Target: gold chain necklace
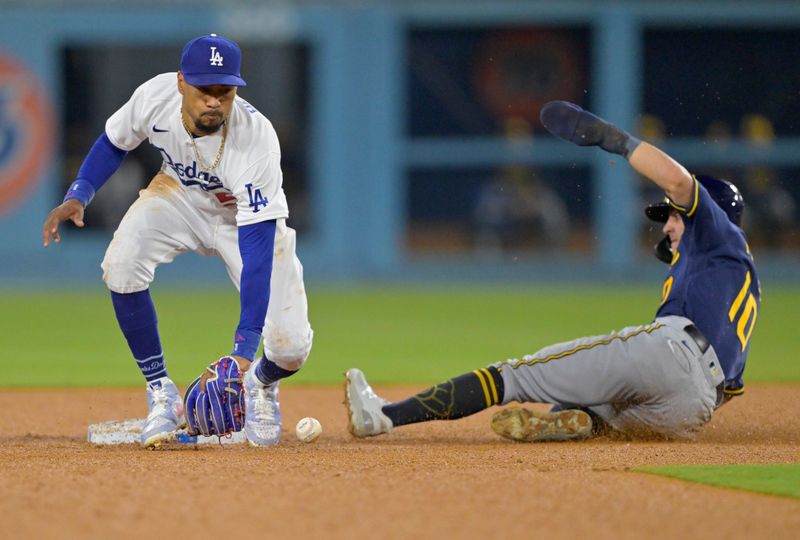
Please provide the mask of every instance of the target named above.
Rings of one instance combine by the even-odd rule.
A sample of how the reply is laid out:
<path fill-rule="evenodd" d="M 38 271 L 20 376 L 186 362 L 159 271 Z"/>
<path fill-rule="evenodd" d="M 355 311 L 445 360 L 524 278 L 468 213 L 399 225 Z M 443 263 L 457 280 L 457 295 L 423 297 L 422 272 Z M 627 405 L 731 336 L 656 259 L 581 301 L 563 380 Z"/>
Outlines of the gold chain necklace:
<path fill-rule="evenodd" d="M 183 126 L 190 138 L 194 151 L 196 157 L 201 169 L 210 171 L 215 169 L 218 165 L 223 155 L 226 139 L 228 127 L 228 120 L 224 123 L 221 143 L 215 159 L 211 165 L 206 164 L 203 160 L 196 144 L 194 135 L 187 125 L 184 118 L 183 111 L 181 111 L 181 118 Z"/>

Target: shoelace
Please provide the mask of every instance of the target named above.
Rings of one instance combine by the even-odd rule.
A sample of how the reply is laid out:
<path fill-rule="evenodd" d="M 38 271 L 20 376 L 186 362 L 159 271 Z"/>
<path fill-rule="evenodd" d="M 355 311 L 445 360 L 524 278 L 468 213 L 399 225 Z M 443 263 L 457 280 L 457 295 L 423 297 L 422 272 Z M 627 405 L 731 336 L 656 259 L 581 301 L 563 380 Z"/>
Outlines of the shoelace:
<path fill-rule="evenodd" d="M 252 389 L 251 396 L 253 400 L 253 408 L 255 415 L 257 421 L 274 421 L 274 411 L 273 402 L 270 398 L 270 389 L 263 387 Z"/>
<path fill-rule="evenodd" d="M 368 400 L 374 400 L 383 405 L 388 403 L 386 400 L 376 394 L 370 385 L 367 385 L 361 392 L 363 397 L 364 397 Z"/>
<path fill-rule="evenodd" d="M 161 388 L 156 388 L 151 390 L 151 408 L 150 415 L 164 415 L 167 411 L 167 407 L 168 397 L 166 389 L 162 386 Z"/>

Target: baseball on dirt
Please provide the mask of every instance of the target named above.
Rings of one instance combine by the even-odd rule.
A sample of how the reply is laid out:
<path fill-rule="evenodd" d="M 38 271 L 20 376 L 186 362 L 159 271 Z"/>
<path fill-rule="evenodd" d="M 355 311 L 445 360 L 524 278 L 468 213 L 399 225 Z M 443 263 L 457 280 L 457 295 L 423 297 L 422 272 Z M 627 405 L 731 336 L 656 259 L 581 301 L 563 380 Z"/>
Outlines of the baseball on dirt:
<path fill-rule="evenodd" d="M 303 418 L 297 423 L 295 432 L 298 439 L 299 440 L 306 443 L 311 443 L 318 439 L 322 432 L 322 427 L 320 423 L 316 418 L 310 417 Z"/>

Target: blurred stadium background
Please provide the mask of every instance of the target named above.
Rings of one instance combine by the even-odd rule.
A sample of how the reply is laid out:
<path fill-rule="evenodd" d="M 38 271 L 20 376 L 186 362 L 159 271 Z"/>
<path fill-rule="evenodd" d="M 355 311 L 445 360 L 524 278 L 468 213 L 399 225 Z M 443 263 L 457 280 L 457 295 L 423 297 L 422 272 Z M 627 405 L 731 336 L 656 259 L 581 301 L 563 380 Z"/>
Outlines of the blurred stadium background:
<path fill-rule="evenodd" d="M 324 329 L 315 317 L 314 294 L 334 286 L 464 283 L 463 290 L 500 284 L 540 290 L 552 284 L 582 284 L 583 290 L 637 283 L 654 291 L 637 320 L 652 316 L 664 271 L 650 251 L 662 234 L 644 219 L 642 207 L 661 196 L 623 164 L 600 151 L 575 148 L 545 135 L 537 120 L 541 105 L 551 99 L 573 100 L 660 145 L 694 171 L 724 176 L 740 186 L 748 204 L 744 223 L 765 284 L 765 309 L 772 291 L 790 290 L 800 276 L 800 180 L 800 5 L 795 1 L 414 1 L 237 1 L 1 0 L 0 5 L 0 249 L 4 319 L 13 320 L 18 302 L 10 289 L 87 290 L 102 296 L 99 262 L 118 220 L 161 164 L 158 154 L 146 144 L 132 154 L 88 209 L 86 231 L 67 227 L 61 246 L 41 249 L 41 223 L 49 210 L 58 203 L 104 123 L 141 82 L 160 72 L 176 70 L 182 45 L 194 36 L 215 31 L 238 41 L 244 48 L 243 73 L 249 84 L 240 93 L 273 121 L 282 142 L 286 192 L 310 291 L 312 322 L 324 344 Z M 156 291 L 189 286 L 195 292 L 230 287 L 223 268 L 216 260 L 189 255 L 159 270 Z M 47 306 L 68 300 L 50 295 L 30 317 L 45 320 Z M 613 310 L 620 288 L 609 290 L 603 303 Z M 586 308 L 574 295 L 567 301 L 574 312 Z M 613 326 L 609 319 L 590 331 L 604 332 Z M 122 336 L 113 342 L 124 355 Z"/>

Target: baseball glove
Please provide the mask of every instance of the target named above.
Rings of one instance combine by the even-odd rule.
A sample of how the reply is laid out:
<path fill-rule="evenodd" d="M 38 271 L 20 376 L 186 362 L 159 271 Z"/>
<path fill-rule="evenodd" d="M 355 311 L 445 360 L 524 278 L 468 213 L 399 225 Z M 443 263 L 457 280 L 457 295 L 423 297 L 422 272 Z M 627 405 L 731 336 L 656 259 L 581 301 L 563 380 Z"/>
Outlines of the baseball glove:
<path fill-rule="evenodd" d="M 211 375 L 201 375 L 190 384 L 185 395 L 184 402 L 188 425 L 187 431 L 193 435 L 201 434 L 207 436 L 214 435 L 221 436 L 240 431 L 243 427 L 245 406 L 242 379 L 243 374 L 237 361 L 227 355 L 209 366 L 206 371 Z M 203 391 L 201 383 L 205 378 L 205 391 Z"/>

